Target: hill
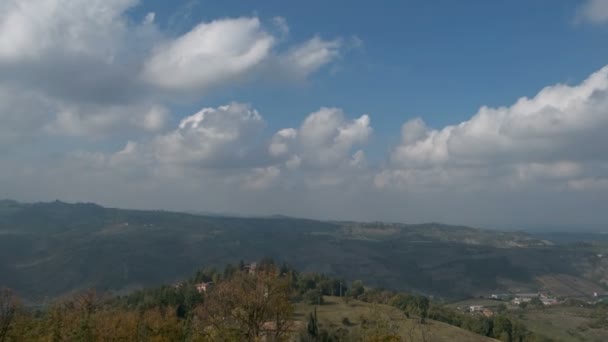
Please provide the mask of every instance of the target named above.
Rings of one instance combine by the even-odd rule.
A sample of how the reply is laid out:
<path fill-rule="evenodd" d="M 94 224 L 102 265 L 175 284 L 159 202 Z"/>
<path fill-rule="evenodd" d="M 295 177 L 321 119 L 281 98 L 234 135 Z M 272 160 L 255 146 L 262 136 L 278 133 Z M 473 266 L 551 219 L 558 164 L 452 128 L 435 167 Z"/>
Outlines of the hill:
<path fill-rule="evenodd" d="M 423 325 L 419 325 L 416 318 L 408 318 L 397 308 L 382 304 L 373 304 L 357 300 L 344 301 L 344 298 L 326 296 L 323 305 L 318 306 L 301 303 L 297 304 L 294 316 L 301 322 L 305 322 L 308 315 L 316 309 L 321 328 L 333 330 L 343 328 L 352 330 L 360 328 L 364 321 L 381 320 L 389 329 L 393 329 L 398 336 L 408 336 L 407 341 L 427 341 L 446 342 L 451 341 L 474 342 L 488 342 L 497 340 L 476 334 L 466 330 L 439 321 L 429 320 Z"/>
<path fill-rule="evenodd" d="M 362 287 L 360 283 L 344 289 L 341 280 L 316 273 L 302 273 L 285 265 L 280 266 L 267 259 L 254 264 L 227 265 L 223 270 L 204 268 L 181 283 L 140 290 L 124 296 L 110 296 L 89 290 L 56 300 L 36 308 L 22 306 L 19 299 L 9 290 L 0 290 L 0 340 L 17 341 L 44 340 L 93 341 L 300 341 L 333 341 L 455 341 L 490 342 L 497 338 L 503 341 L 545 341 L 544 336 L 530 331 L 516 319 L 503 314 L 487 317 L 476 314 L 457 312 L 423 296 Z M 341 297 L 331 296 L 340 287 Z"/>
<path fill-rule="evenodd" d="M 241 260 L 258 260 L 265 257 L 288 263 L 303 271 L 323 272 L 350 281 L 359 279 L 372 286 L 411 291 L 448 298 L 476 296 L 494 291 L 527 291 L 543 287 L 537 277 L 559 274 L 575 278 L 586 277 L 592 282 L 602 275 L 593 274 L 598 252 L 593 246 L 584 248 L 559 245 L 519 232 L 504 232 L 432 223 L 416 225 L 383 223 L 333 222 L 277 217 L 254 218 L 209 216 L 161 211 L 146 211 L 106 208 L 90 203 L 71 204 L 57 201 L 49 203 L 20 203 L 13 201 L 0 201 L 0 285 L 16 289 L 22 297 L 34 302 L 88 288 L 124 293 L 140 288 L 179 281 L 203 265 L 221 266 Z"/>

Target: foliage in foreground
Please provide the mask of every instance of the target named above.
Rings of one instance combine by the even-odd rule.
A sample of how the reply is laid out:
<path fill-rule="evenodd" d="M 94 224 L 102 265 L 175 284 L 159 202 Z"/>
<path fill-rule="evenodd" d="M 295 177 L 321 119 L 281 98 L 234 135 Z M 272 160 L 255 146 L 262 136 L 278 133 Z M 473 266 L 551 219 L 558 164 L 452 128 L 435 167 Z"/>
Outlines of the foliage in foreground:
<path fill-rule="evenodd" d="M 489 318 L 467 315 L 433 303 L 427 297 L 366 288 L 361 281 L 353 282 L 348 290 L 342 281 L 317 274 L 301 274 L 284 265 L 280 267 L 268 260 L 259 264 L 253 273 L 242 264 L 235 266 L 230 265 L 222 272 L 213 269 L 199 271 L 193 278 L 177 285 L 137 291 L 127 296 L 108 298 L 89 291 L 55 303 L 41 310 L 26 309 L 19 304 L 15 295 L 5 289 L 0 296 L 0 342 L 13 341 L 284 341 L 297 339 L 303 341 L 396 341 L 431 340 L 427 319 L 444 322 L 486 336 L 506 341 L 542 341 L 541 337 L 529 332 L 523 324 L 505 315 L 499 315 Z M 322 330 L 315 311 L 310 313 L 306 322 L 297 322 L 294 317 L 294 303 L 303 301 L 315 305 L 323 305 L 323 296 L 346 294 L 343 300 L 356 299 L 371 303 L 386 304 L 396 307 L 415 323 L 416 331 L 412 330 L 404 336 L 390 319 L 383 318 L 382 313 L 376 313 L 355 326 L 347 319 L 342 322 L 342 327 Z M 202 282 L 215 284 L 204 292 L 199 292 L 195 285 Z"/>

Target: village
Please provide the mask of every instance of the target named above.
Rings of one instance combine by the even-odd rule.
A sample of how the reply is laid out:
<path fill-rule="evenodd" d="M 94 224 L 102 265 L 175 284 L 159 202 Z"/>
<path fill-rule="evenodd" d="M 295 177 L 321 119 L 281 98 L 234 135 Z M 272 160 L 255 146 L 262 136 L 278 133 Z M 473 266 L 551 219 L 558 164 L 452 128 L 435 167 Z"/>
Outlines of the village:
<path fill-rule="evenodd" d="M 529 306 L 537 307 L 552 306 L 574 301 L 582 305 L 586 304 L 591 305 L 608 301 L 608 293 L 602 293 L 594 292 L 586 298 L 558 297 L 546 291 L 538 291 L 540 292 L 520 293 L 494 293 L 487 296 L 478 297 L 478 299 L 465 301 L 469 305 L 460 305 L 456 307 L 461 311 L 470 313 L 474 315 L 482 315 L 486 317 L 491 317 L 501 311 L 509 309 L 525 308 Z"/>

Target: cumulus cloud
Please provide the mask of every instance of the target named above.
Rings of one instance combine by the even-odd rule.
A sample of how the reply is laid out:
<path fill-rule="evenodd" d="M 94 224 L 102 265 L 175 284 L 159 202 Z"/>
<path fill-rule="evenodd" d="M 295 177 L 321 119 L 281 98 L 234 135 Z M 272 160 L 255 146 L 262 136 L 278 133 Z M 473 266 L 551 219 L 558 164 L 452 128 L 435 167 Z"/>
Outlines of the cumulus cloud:
<path fill-rule="evenodd" d="M 127 28 L 127 23 L 122 14 L 137 3 L 137 0 L 102 0 L 80 1 L 56 0 L 5 0 L 0 5 L 0 60 L 7 61 L 40 60 L 46 59 L 50 55 L 67 55 L 88 56 L 110 61 L 115 55 L 120 44 L 116 41 L 123 37 Z"/>
<path fill-rule="evenodd" d="M 205 108 L 195 114 L 185 118 L 181 121 L 178 128 L 168 133 L 155 138 L 153 143 L 154 155 L 162 163 L 176 163 L 195 164 L 203 166 L 225 166 L 232 165 L 236 166 L 247 161 L 254 162 L 256 158 L 253 150 L 264 126 L 263 120 L 259 113 L 246 104 L 234 103 L 216 108 Z"/>
<path fill-rule="evenodd" d="M 592 164 L 608 160 L 608 154 L 604 148 L 608 143 L 608 137 L 605 133 L 608 128 L 608 67 L 604 67 L 576 86 L 560 84 L 543 89 L 533 98 L 522 98 L 510 107 L 493 108 L 483 107 L 469 120 L 439 129 L 428 128 L 421 119 L 410 120 L 402 126 L 402 143 L 393 150 L 390 157 L 391 167 L 381 172 L 376 178 L 377 185 L 384 186 L 393 182 L 408 186 L 451 183 L 474 184 L 485 186 L 489 182 L 498 183 L 503 182 L 513 185 L 516 180 L 543 179 L 574 179 L 585 176 L 586 171 L 596 169 Z"/>
<path fill-rule="evenodd" d="M 273 36 L 263 30 L 258 18 L 239 18 L 237 19 L 224 19 L 200 24 L 182 36 L 158 46 L 153 54 L 146 62 L 144 67 L 143 76 L 149 82 L 160 87 L 179 90 L 190 89 L 203 89 L 234 78 L 249 71 L 268 57 L 275 40 Z"/>
<path fill-rule="evenodd" d="M 279 130 L 271 138 L 265 131 L 265 123 L 260 113 L 247 104 L 231 103 L 217 108 L 204 108 L 194 114 L 184 118 L 175 129 L 136 142 L 131 140 L 119 151 L 111 153 L 81 151 L 70 155 L 69 163 L 79 169 L 87 169 L 88 174 L 111 174 L 117 172 L 128 175 L 137 174 L 147 174 L 151 182 L 180 181 L 184 179 L 195 179 L 203 175 L 220 183 L 246 190 L 259 190 L 271 188 L 303 188 L 345 185 L 357 177 L 367 177 L 368 171 L 364 152 L 360 148 L 364 146 L 372 132 L 368 115 L 355 119 L 347 119 L 342 111 L 336 108 L 323 108 L 308 115 L 299 128 L 288 128 Z"/>
<path fill-rule="evenodd" d="M 339 58 L 342 44 L 340 39 L 326 40 L 316 36 L 305 42 L 289 47 L 287 51 L 276 51 L 277 43 L 289 33 L 289 28 L 285 19 L 281 17 L 272 18 L 272 22 L 278 31 L 275 35 L 256 17 L 222 19 L 200 24 L 181 36 L 157 44 L 152 54 L 145 62 L 142 77 L 148 83 L 167 90 L 178 91 L 199 91 L 230 82 L 238 82 L 257 74 L 279 75 L 288 79 L 303 79 Z"/>
<path fill-rule="evenodd" d="M 278 58 L 285 69 L 285 74 L 290 74 L 294 77 L 302 78 L 306 77 L 323 66 L 328 64 L 340 56 L 340 50 L 343 44 L 341 40 L 332 40 L 330 41 L 324 40 L 319 37 L 315 37 L 298 46 L 294 47 Z"/>
<path fill-rule="evenodd" d="M 559 84 L 542 89 L 535 97 L 521 99 L 509 106 L 496 108 L 482 107 L 466 121 L 434 129 L 418 118 L 405 122 L 401 128 L 401 138 L 383 159 L 365 154 L 379 149 L 367 146 L 373 131 L 369 114 L 351 117 L 338 108 L 325 107 L 303 116 L 301 124 L 269 132 L 261 114 L 251 105 L 235 102 L 216 107 L 207 107 L 181 119 L 172 116 L 172 107 L 178 100 L 182 111 L 207 92 L 265 79 L 299 82 L 341 59 L 347 50 L 361 46 L 360 39 L 310 37 L 293 43 L 285 17 L 265 20 L 254 16 L 211 20 L 175 31 L 163 31 L 152 11 L 135 19 L 137 0 L 0 0 L 0 186 L 4 196 L 36 200 L 50 198 L 99 201 L 117 205 L 163 208 L 287 214 L 322 217 L 397 220 L 464 220 L 468 217 L 500 218 L 502 207 L 529 213 L 527 218 L 543 220 L 542 213 L 585 205 L 587 213 L 604 212 L 608 191 L 608 66 L 576 85 Z M 594 23 L 606 23 L 605 1 L 588 0 L 580 10 L 581 18 Z M 288 115 L 305 114 L 286 108 Z"/>
<path fill-rule="evenodd" d="M 199 23 L 180 35 L 161 30 L 156 23 L 156 13 L 150 12 L 141 18 L 132 18 L 131 9 L 139 5 L 137 0 L 9 0 L 0 2 L 0 85 L 26 89 L 53 104 L 47 112 L 48 119 L 41 123 L 47 133 L 71 135 L 106 134 L 114 131 L 122 125 L 150 131 L 162 128 L 166 110 L 157 110 L 178 99 L 198 100 L 204 91 L 242 83 L 257 78 L 281 76 L 286 81 L 306 77 L 336 60 L 340 47 L 333 41 L 328 41 L 315 37 L 302 43 L 280 44 L 290 30 L 284 18 L 277 17 L 265 23 L 258 17 L 223 18 Z M 147 114 L 132 113 L 148 106 Z"/>
<path fill-rule="evenodd" d="M 347 120 L 342 110 L 337 108 L 328 108 L 324 107 L 308 116 L 297 130 L 292 128 L 281 130 L 275 134 L 269 147 L 270 154 L 275 157 L 283 157 L 291 168 L 302 165 L 312 168 L 322 168 L 335 167 L 344 164 L 352 158 L 353 149 L 358 146 L 364 146 L 372 133 L 369 115 L 365 115 L 353 120 Z M 357 151 L 356 160 L 362 161 L 364 157 L 363 151 Z"/>
<path fill-rule="evenodd" d="M 56 135 L 62 135 L 98 138 L 102 138 L 107 131 L 114 130 L 114 134 L 118 130 L 127 132 L 130 127 L 149 132 L 157 132 L 163 128 L 168 117 L 169 113 L 168 109 L 159 105 L 104 106 L 64 105 L 60 104 L 55 107 L 56 113 L 56 117 L 43 128 L 47 132 Z"/>
<path fill-rule="evenodd" d="M 505 221 L 515 224 L 537 222 L 599 222 L 604 216 L 598 215 L 608 197 L 608 155 L 604 147 L 608 145 L 608 66 L 594 73 L 577 85 L 559 84 L 542 89 L 535 97 L 518 99 L 512 106 L 495 108 L 483 107 L 467 121 L 437 129 L 431 128 L 420 119 L 408 120 L 401 128 L 401 141 L 391 150 L 384 164 L 371 163 L 364 152 L 373 132 L 368 114 L 351 117 L 338 108 L 324 107 L 305 116 L 299 126 L 267 132 L 263 116 L 250 105 L 239 103 L 204 109 L 182 119 L 173 129 L 128 142 L 116 152 L 75 152 L 43 172 L 33 167 L 23 168 L 8 165 L 6 170 L 0 170 L 0 184 L 10 194 L 18 190 L 10 180 L 19 179 L 15 184 L 36 184 L 35 189 L 67 199 L 95 194 L 90 200 L 104 200 L 119 204 L 145 197 L 141 205 L 174 208 L 200 209 L 246 213 L 280 213 L 317 217 L 420 221 L 433 220 L 478 224 Z M 119 193 L 120 202 L 112 201 Z"/>
<path fill-rule="evenodd" d="M 578 13 L 577 20 L 582 21 L 587 21 L 596 24 L 600 24 L 608 22 L 608 1 L 604 0 L 586 0 L 583 4 L 579 9 Z"/>

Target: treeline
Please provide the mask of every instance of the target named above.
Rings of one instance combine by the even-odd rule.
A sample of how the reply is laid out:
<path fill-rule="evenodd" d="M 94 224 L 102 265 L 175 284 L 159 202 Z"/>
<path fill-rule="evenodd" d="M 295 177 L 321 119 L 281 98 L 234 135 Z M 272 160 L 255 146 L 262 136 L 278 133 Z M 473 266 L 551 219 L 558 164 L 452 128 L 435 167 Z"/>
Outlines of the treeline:
<path fill-rule="evenodd" d="M 0 298 L 0 342 L 11 341 L 260 341 L 281 341 L 307 335 L 305 327 L 293 321 L 294 304 L 303 300 L 319 305 L 323 303 L 323 296 L 334 295 L 346 290 L 345 282 L 318 274 L 302 274 L 284 265 L 279 266 L 270 260 L 262 260 L 253 270 L 242 263 L 227 266 L 221 271 L 213 268 L 200 270 L 191 278 L 180 283 L 156 288 L 139 290 L 125 296 L 113 297 L 97 293 L 92 290 L 59 300 L 47 307 L 40 309 L 27 308 L 21 305 L 16 295 L 9 290 L 2 290 Z M 204 282 L 210 286 L 204 292 L 196 287 Z"/>
<path fill-rule="evenodd" d="M 408 341 L 407 337 L 399 336 L 394 329 L 390 329 L 390 322 L 374 319 L 361 323 L 357 334 L 348 333 L 350 322 L 344 322 L 341 331 L 323 330 L 314 312 L 303 322 L 294 320 L 294 304 L 302 301 L 315 305 L 323 305 L 325 296 L 343 296 L 344 300 L 357 299 L 371 303 L 388 304 L 400 309 L 406 317 L 414 319 L 423 328 L 427 319 L 438 320 L 486 336 L 506 341 L 543 341 L 518 322 L 503 315 L 487 318 L 463 314 L 434 303 L 426 297 L 367 288 L 361 281 L 352 282 L 348 288 L 345 281 L 320 274 L 300 273 L 286 265 L 277 265 L 271 260 L 263 260 L 253 268 L 243 263 L 226 266 L 223 270 L 203 269 L 182 283 L 136 291 L 126 296 L 114 297 L 100 295 L 94 291 L 88 291 L 60 300 L 42 309 L 29 309 L 19 304 L 17 297 L 6 289 L 0 294 L 0 341 L 271 341 L 299 340 L 304 341 Z M 201 291 L 200 284 L 208 286 Z"/>
<path fill-rule="evenodd" d="M 550 339 L 532 332 L 520 321 L 503 313 L 499 313 L 490 317 L 482 315 L 474 315 L 463 313 L 435 302 L 430 301 L 428 297 L 404 293 L 396 293 L 392 291 L 380 289 L 368 289 L 362 284 L 358 284 L 359 288 L 363 291 L 353 298 L 372 303 L 379 303 L 393 306 L 403 311 L 407 318 L 416 317 L 423 323 L 428 319 L 442 322 L 485 336 L 508 342 L 525 342 L 550 341 Z"/>
<path fill-rule="evenodd" d="M 260 273 L 264 274 L 270 270 L 277 273 L 281 278 L 286 278 L 289 282 L 290 299 L 293 303 L 304 301 L 310 304 L 323 305 L 323 296 L 330 296 L 351 295 L 345 281 L 322 274 L 314 273 L 301 273 L 286 264 L 278 265 L 271 259 L 263 259 L 256 264 L 255 271 L 250 271 L 249 266 L 242 261 L 235 265 L 231 264 L 226 265 L 222 271 L 216 268 L 205 268 L 198 271 L 194 276 L 179 283 L 135 291 L 128 295 L 113 298 L 108 302 L 113 306 L 131 310 L 144 310 L 156 307 L 177 307 L 178 316 L 184 317 L 196 307 L 204 302 L 206 292 L 198 291 L 196 285 L 203 283 L 210 284 L 210 288 L 227 281 L 242 273 L 253 275 Z"/>

